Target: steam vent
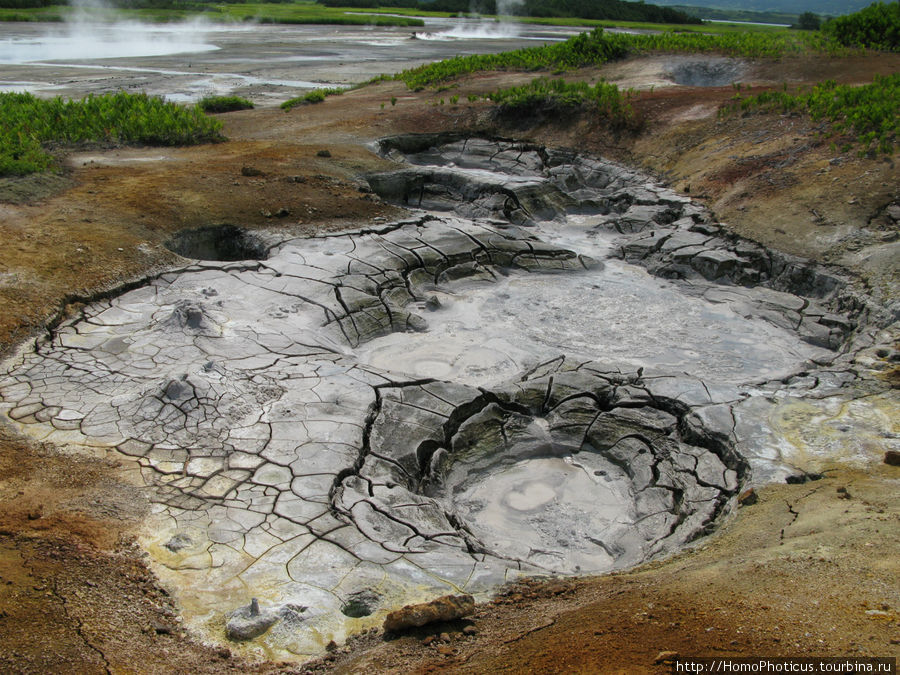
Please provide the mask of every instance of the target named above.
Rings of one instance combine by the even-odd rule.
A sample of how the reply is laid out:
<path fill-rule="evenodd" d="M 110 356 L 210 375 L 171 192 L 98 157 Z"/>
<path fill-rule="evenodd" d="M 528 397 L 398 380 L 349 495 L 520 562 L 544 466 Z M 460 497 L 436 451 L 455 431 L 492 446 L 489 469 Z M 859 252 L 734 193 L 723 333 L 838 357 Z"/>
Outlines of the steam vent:
<path fill-rule="evenodd" d="M 841 279 L 728 234 L 700 207 L 637 172 L 604 160 L 512 142 L 433 135 L 383 139 L 380 152 L 397 161 L 397 170 L 367 177 L 374 193 L 411 210 L 408 219 L 325 236 L 249 235 L 237 226 L 204 229 L 173 240 L 173 249 L 193 260 L 116 296 L 96 302 L 6 363 L 0 376 L 0 410 L 32 437 L 97 455 L 121 453 L 135 459 L 154 506 L 142 541 L 165 585 L 175 590 L 187 624 L 214 639 L 255 639 L 271 656 L 312 655 L 348 633 L 379 622 L 391 608 L 448 592 L 484 593 L 519 575 L 597 573 L 620 569 L 672 552 L 714 529 L 750 480 L 782 479 L 791 472 L 787 431 L 770 422 L 799 401 L 824 399 L 853 376 L 835 366 L 864 306 L 848 296 Z"/>

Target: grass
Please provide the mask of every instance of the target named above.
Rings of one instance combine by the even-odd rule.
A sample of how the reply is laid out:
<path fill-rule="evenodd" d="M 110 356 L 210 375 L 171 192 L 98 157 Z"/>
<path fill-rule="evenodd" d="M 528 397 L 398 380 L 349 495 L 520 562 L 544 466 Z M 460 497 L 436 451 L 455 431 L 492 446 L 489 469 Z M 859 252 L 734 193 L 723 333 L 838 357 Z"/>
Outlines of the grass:
<path fill-rule="evenodd" d="M 75 8 L 61 5 L 42 8 L 12 9 L 0 9 L 0 21 L 64 21 L 77 15 L 99 23 L 126 20 L 136 20 L 148 22 L 177 22 L 199 17 L 216 22 L 253 22 L 277 24 L 334 24 L 341 25 L 424 26 L 424 22 L 418 18 L 406 16 L 381 16 L 350 13 L 355 10 L 325 7 L 310 1 L 300 1 L 276 3 L 232 3 L 201 5 L 194 5 L 186 9 L 167 8 L 145 9 Z"/>
<path fill-rule="evenodd" d="M 296 97 L 283 102 L 280 106 L 283 110 L 288 111 L 299 105 L 308 105 L 323 102 L 328 96 L 344 94 L 345 88 L 320 88 L 309 92 L 299 97 Z"/>
<path fill-rule="evenodd" d="M 702 25 L 686 24 L 660 24 L 656 23 L 570 18 L 516 17 L 512 20 L 522 23 L 541 25 L 549 25 L 596 28 L 613 28 L 631 30 L 642 30 L 662 32 L 724 34 L 742 32 L 777 33 L 787 31 L 784 27 L 755 24 L 721 23 L 707 23 Z"/>
<path fill-rule="evenodd" d="M 65 20 L 65 17 L 70 11 L 68 7 L 58 6 L 51 6 L 40 8 L 19 8 L 15 9 L 7 8 L 0 8 L 0 21 L 5 22 L 60 22 Z"/>
<path fill-rule="evenodd" d="M 0 9 L 0 22 L 65 22 L 77 18 L 100 23 L 112 23 L 116 21 L 129 20 L 141 21 L 151 23 L 183 21 L 198 15 L 207 16 L 206 12 L 202 13 L 176 9 L 136 9 L 76 8 L 63 5 L 53 5 L 48 7 L 36 8 L 12 9 Z"/>
<path fill-rule="evenodd" d="M 220 122 L 206 116 L 198 106 L 187 107 L 142 94 L 119 93 L 96 96 L 91 95 L 81 100 L 39 99 L 30 94 L 0 93 L 0 176 L 29 174 L 53 168 L 54 160 L 47 150 L 50 145 L 72 146 L 90 142 L 124 144 L 167 145 L 186 145 L 223 140 Z"/>
<path fill-rule="evenodd" d="M 860 86 L 839 85 L 830 80 L 816 85 L 810 91 L 791 94 L 786 91 L 770 91 L 746 97 L 736 94 L 735 99 L 722 111 L 726 114 L 741 111 L 757 111 L 775 113 L 785 113 L 796 112 L 809 115 L 815 121 L 823 120 L 829 122 L 833 131 L 839 134 L 854 133 L 861 147 L 860 154 L 878 151 L 888 154 L 894 153 L 900 134 L 900 74 L 896 73 L 888 76 L 876 76 L 872 84 Z"/>
<path fill-rule="evenodd" d="M 198 103 L 199 108 L 207 113 L 222 113 L 242 110 L 253 109 L 254 105 L 251 101 L 237 96 L 210 96 L 202 98 Z"/>
<path fill-rule="evenodd" d="M 638 129 L 640 123 L 630 103 L 630 92 L 622 93 L 616 85 L 601 81 L 593 86 L 583 82 L 569 83 L 561 79 L 538 78 L 525 85 L 498 90 L 486 97 L 499 105 L 499 114 L 504 115 L 526 115 L 536 110 L 543 112 L 582 108 L 590 108 L 614 129 Z"/>
<path fill-rule="evenodd" d="M 406 70 L 392 77 L 406 83 L 409 88 L 416 90 L 436 85 L 469 73 L 492 70 L 510 70 L 527 71 L 548 70 L 556 72 L 597 65 L 633 54 L 659 52 L 713 53 L 752 58 L 776 58 L 794 54 L 824 53 L 833 54 L 845 53 L 847 49 L 820 33 L 801 31 L 722 33 L 714 35 L 690 32 L 667 32 L 658 34 L 638 35 L 605 32 L 601 27 L 587 33 L 583 33 L 561 43 L 494 54 L 462 56 Z"/>
<path fill-rule="evenodd" d="M 424 26 L 424 20 L 407 16 L 393 16 L 356 13 L 360 10 L 325 7 L 312 2 L 289 2 L 287 3 L 247 3 L 215 5 L 222 18 L 243 21 L 257 21 L 262 23 L 367 25 L 392 26 Z"/>

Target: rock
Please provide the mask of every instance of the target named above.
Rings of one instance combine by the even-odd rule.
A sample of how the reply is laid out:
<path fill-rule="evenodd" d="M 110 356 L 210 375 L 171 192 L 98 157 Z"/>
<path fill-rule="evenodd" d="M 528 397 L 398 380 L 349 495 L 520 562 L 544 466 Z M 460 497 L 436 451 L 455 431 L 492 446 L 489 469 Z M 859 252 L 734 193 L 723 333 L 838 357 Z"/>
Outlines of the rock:
<path fill-rule="evenodd" d="M 803 484 L 808 482 L 820 480 L 824 478 L 823 474 L 813 473 L 801 473 L 788 476 L 784 481 L 788 484 Z"/>
<path fill-rule="evenodd" d="M 445 656 L 451 656 L 455 654 L 455 650 L 451 647 L 446 645 L 441 645 L 437 647 L 437 652 Z"/>
<path fill-rule="evenodd" d="M 896 203 L 892 203 L 886 208 L 885 212 L 887 216 L 896 222 L 900 222 L 900 206 Z"/>
<path fill-rule="evenodd" d="M 711 237 L 703 233 L 687 231 L 681 231 L 669 235 L 659 248 L 664 252 L 669 252 L 684 248 L 699 246 L 703 246 Z"/>
<path fill-rule="evenodd" d="M 468 616 L 473 612 L 475 607 L 474 598 L 470 595 L 446 595 L 425 603 L 408 605 L 387 615 L 384 624 L 384 631 L 389 632 L 398 632 L 412 627 L 416 627 L 439 621 L 448 621 Z"/>
<path fill-rule="evenodd" d="M 758 496 L 753 488 L 749 488 L 740 494 L 738 498 L 738 502 L 740 506 L 750 506 L 756 504 L 758 501 Z"/>
<path fill-rule="evenodd" d="M 328 158 L 332 157 L 332 156 L 329 150 L 325 149 L 317 151 L 317 157 Z"/>
<path fill-rule="evenodd" d="M 242 176 L 249 177 L 254 177 L 265 176 L 264 172 L 260 170 L 253 167 L 248 166 L 244 166 L 241 170 Z"/>
<path fill-rule="evenodd" d="M 236 609 L 226 615 L 226 634 L 229 639 L 237 641 L 244 641 L 251 640 L 263 634 L 282 617 L 280 612 L 272 609 L 261 609 L 257 599 L 253 598 L 250 604 Z"/>
<path fill-rule="evenodd" d="M 192 546 L 193 542 L 187 534 L 179 533 L 170 538 L 163 546 L 169 550 L 175 553 Z"/>
<path fill-rule="evenodd" d="M 720 278 L 727 275 L 735 270 L 739 262 L 739 258 L 730 252 L 717 249 L 705 250 L 693 257 L 691 261 L 691 266 L 707 279 L 712 280 Z"/>
<path fill-rule="evenodd" d="M 635 204 L 628 209 L 621 217 L 616 224 L 617 229 L 621 232 L 626 233 L 638 232 L 655 225 L 670 223 L 674 220 L 671 208 L 667 205 L 643 205 Z"/>
<path fill-rule="evenodd" d="M 654 660 L 654 664 L 660 664 L 673 662 L 675 660 L 680 656 L 679 652 L 675 651 L 660 651 Z"/>
<path fill-rule="evenodd" d="M 434 635 L 430 635 L 425 637 L 422 641 L 423 646 L 428 646 L 432 644 L 435 640 L 435 636 Z"/>
<path fill-rule="evenodd" d="M 468 636 L 472 636 L 476 635 L 478 631 L 476 627 L 472 625 L 468 625 L 463 628 L 462 633 Z"/>
<path fill-rule="evenodd" d="M 893 450 L 889 450 L 885 452 L 883 460 L 885 464 L 892 466 L 900 466 L 900 451 Z"/>

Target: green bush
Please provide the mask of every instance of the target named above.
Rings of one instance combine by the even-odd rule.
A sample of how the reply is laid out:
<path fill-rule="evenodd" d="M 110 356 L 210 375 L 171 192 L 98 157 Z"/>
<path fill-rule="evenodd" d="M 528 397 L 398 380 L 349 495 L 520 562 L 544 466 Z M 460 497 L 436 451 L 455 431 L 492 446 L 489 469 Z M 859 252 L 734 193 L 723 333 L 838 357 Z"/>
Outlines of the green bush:
<path fill-rule="evenodd" d="M 821 25 L 821 20 L 819 16 L 811 12 L 805 12 L 799 15 L 798 20 L 795 24 L 790 27 L 800 30 L 819 30 Z"/>
<path fill-rule="evenodd" d="M 859 86 L 838 85 L 831 80 L 818 84 L 808 93 L 789 94 L 785 91 L 770 91 L 743 98 L 739 95 L 725 108 L 725 112 L 760 110 L 768 112 L 796 112 L 807 114 L 814 120 L 827 120 L 836 133 L 854 132 L 857 136 L 857 141 L 862 147 L 861 153 L 878 150 L 887 154 L 893 153 L 900 133 L 900 73 L 887 76 L 876 76 L 872 84 Z"/>
<path fill-rule="evenodd" d="M 200 100 L 198 104 L 203 111 L 209 113 L 222 113 L 242 110 L 253 109 L 254 105 L 251 101 L 237 96 L 208 96 Z"/>
<path fill-rule="evenodd" d="M 550 110 L 572 109 L 586 107 L 591 108 L 612 127 L 618 129 L 624 128 L 635 129 L 640 126 L 639 120 L 630 103 L 630 93 L 623 94 L 616 85 L 600 81 L 594 87 L 584 82 L 568 83 L 561 79 L 538 78 L 525 85 L 500 90 L 488 95 L 488 99 L 500 105 L 499 114 L 516 116 L 536 111 L 546 112 Z"/>
<path fill-rule="evenodd" d="M 185 145 L 223 140 L 220 122 L 207 117 L 198 106 L 186 107 L 142 94 L 119 93 L 91 96 L 78 101 L 57 98 L 46 100 L 37 98 L 30 94 L 0 93 L 0 175 L 22 175 L 48 169 L 54 162 L 44 147 L 49 144 L 74 145 L 92 142 L 120 144 Z"/>
<path fill-rule="evenodd" d="M 313 90 L 302 96 L 293 98 L 283 102 L 280 106 L 283 110 L 288 111 L 299 105 L 305 105 L 319 103 L 323 102 L 327 96 L 344 94 L 345 88 L 322 88 Z"/>
<path fill-rule="evenodd" d="M 895 51 L 900 50 L 900 3 L 894 2 L 886 4 L 878 2 L 856 13 L 831 19 L 821 29 L 842 45 L 853 47 L 860 47 L 880 50 Z"/>

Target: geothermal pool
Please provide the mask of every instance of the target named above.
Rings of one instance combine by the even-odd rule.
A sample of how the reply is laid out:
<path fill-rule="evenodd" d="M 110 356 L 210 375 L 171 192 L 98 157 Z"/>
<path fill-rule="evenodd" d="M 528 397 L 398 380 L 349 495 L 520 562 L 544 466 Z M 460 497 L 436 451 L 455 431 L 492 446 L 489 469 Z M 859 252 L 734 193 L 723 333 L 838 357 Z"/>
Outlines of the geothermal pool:
<path fill-rule="evenodd" d="M 195 101 L 207 95 L 234 94 L 249 97 L 257 103 L 279 103 L 313 87 L 353 85 L 383 73 L 393 73 L 420 64 L 461 54 L 490 53 L 566 39 L 581 29 L 535 26 L 516 28 L 467 19 L 427 19 L 425 28 L 409 28 L 362 26 L 323 26 L 190 23 L 151 25 L 128 22 L 105 26 L 84 20 L 63 24 L 0 23 L 0 89 L 73 97 L 119 90 L 138 90 L 181 102 Z"/>
<path fill-rule="evenodd" d="M 449 591 L 485 592 L 521 574 L 572 574 L 618 570 L 678 549 L 714 528 L 748 480 L 788 475 L 783 434 L 770 421 L 780 399 L 843 381 L 839 374 L 807 375 L 834 359 L 853 322 L 785 289 L 783 280 L 813 273 L 802 261 L 778 259 L 752 244 L 730 239 L 702 208 L 640 174 L 612 162 L 510 142 L 425 137 L 382 141 L 381 150 L 398 161 L 397 170 L 368 177 L 372 190 L 411 209 L 409 219 L 318 237 L 209 228 L 173 240 L 173 249 L 194 260 L 107 300 L 100 300 L 4 364 L 0 382 L 0 413 L 32 437 L 81 452 L 123 454 L 136 460 L 154 506 L 142 539 L 164 583 L 176 590 L 188 625 L 214 639 L 224 639 L 225 614 L 257 597 L 272 625 L 254 644 L 271 656 L 308 656 L 355 630 L 374 624 L 398 604 Z"/>

